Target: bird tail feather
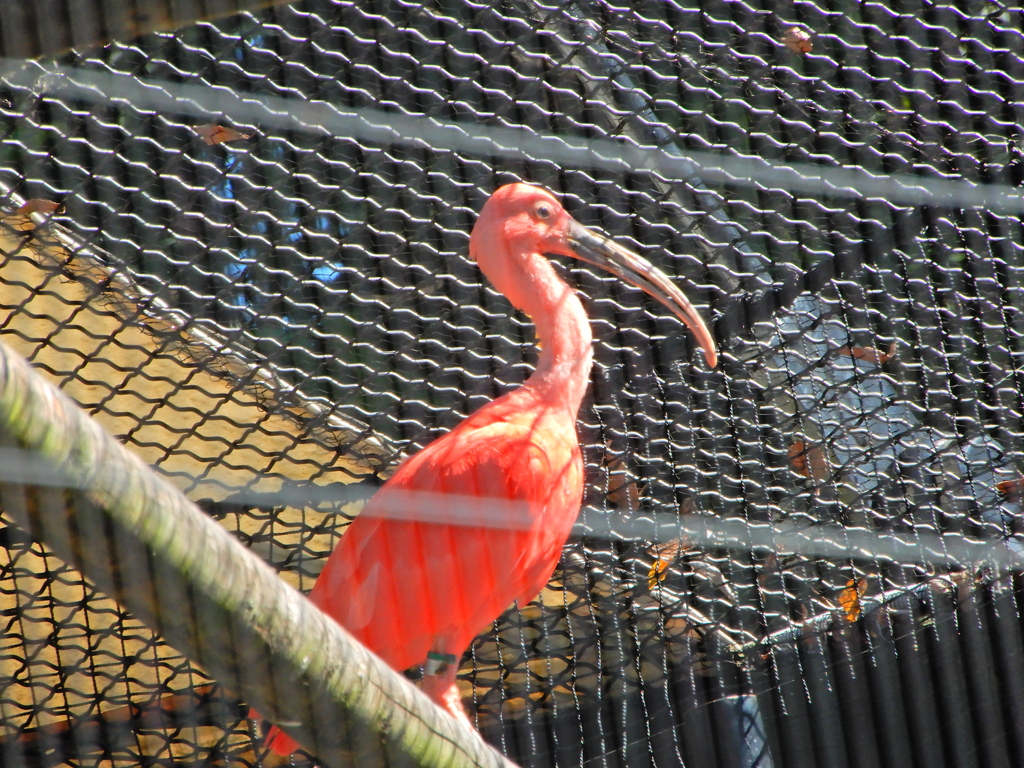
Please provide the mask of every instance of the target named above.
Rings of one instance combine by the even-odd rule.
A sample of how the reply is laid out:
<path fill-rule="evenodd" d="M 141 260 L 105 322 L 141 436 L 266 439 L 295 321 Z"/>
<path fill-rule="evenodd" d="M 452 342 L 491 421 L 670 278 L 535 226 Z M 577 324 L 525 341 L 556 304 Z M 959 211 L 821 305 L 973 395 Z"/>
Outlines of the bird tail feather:
<path fill-rule="evenodd" d="M 276 726 L 271 726 L 264 739 L 264 746 L 280 756 L 285 757 L 290 755 L 299 748 L 299 745 L 290 737 L 285 734 Z M 249 719 L 258 721 L 263 719 L 259 713 L 254 708 L 250 708 L 248 715 Z"/>
<path fill-rule="evenodd" d="M 297 742 L 280 730 L 277 726 L 273 726 L 269 731 L 264 741 L 266 747 L 278 755 L 283 756 L 289 756 L 299 748 Z"/>

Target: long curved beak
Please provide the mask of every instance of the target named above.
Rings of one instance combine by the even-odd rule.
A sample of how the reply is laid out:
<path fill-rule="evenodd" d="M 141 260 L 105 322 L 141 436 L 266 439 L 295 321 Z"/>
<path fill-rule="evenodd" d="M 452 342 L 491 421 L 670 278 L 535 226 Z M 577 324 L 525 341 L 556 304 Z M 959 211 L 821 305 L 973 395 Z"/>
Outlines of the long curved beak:
<path fill-rule="evenodd" d="M 717 350 L 711 334 L 697 311 L 685 296 L 666 275 L 645 259 L 604 236 L 574 221 L 572 221 L 566 234 L 566 243 L 574 256 L 583 261 L 606 270 L 623 280 L 643 290 L 666 306 L 687 325 L 702 349 L 709 367 L 714 368 L 717 363 Z"/>

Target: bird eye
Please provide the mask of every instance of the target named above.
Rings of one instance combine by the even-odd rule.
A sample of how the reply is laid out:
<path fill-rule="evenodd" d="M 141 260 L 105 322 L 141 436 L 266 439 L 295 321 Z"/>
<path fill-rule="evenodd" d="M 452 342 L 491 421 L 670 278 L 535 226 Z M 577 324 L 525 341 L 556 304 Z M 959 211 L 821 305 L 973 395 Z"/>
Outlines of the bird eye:
<path fill-rule="evenodd" d="M 536 213 L 539 219 L 547 219 L 550 215 L 550 210 L 548 206 L 544 205 L 541 205 L 536 208 Z"/>

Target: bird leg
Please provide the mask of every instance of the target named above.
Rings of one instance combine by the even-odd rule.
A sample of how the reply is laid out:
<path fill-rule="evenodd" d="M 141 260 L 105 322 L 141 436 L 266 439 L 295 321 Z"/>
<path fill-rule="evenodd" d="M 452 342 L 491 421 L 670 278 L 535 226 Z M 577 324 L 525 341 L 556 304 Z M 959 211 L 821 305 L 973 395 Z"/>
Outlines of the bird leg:
<path fill-rule="evenodd" d="M 423 692 L 456 719 L 468 726 L 473 727 L 463 706 L 455 679 L 458 669 L 458 657 L 454 654 L 433 650 L 428 652 L 421 685 Z"/>

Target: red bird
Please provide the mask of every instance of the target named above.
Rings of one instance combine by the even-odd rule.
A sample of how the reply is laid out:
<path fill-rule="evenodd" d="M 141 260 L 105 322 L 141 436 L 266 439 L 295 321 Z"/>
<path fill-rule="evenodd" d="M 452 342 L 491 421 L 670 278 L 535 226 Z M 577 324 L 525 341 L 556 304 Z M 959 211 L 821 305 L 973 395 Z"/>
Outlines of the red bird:
<path fill-rule="evenodd" d="M 570 255 L 605 269 L 651 294 L 678 315 L 696 336 L 711 368 L 717 360 L 714 342 L 696 310 L 667 277 L 642 258 L 575 222 L 548 191 L 524 183 L 500 187 L 485 204 L 470 237 L 470 255 L 498 290 L 534 321 L 541 349 L 536 370 L 522 386 L 483 407 L 450 432 L 403 462 L 348 528 L 312 590 L 310 599 L 397 671 L 423 664 L 423 691 L 453 715 L 468 722 L 455 685 L 457 663 L 472 640 L 513 603 L 531 601 L 549 580 L 582 503 L 583 466 L 575 423 L 591 370 L 592 338 L 588 319 L 573 289 L 559 278 L 544 253 Z M 275 728 L 267 743 L 277 754 L 290 754 L 298 745 Z"/>

